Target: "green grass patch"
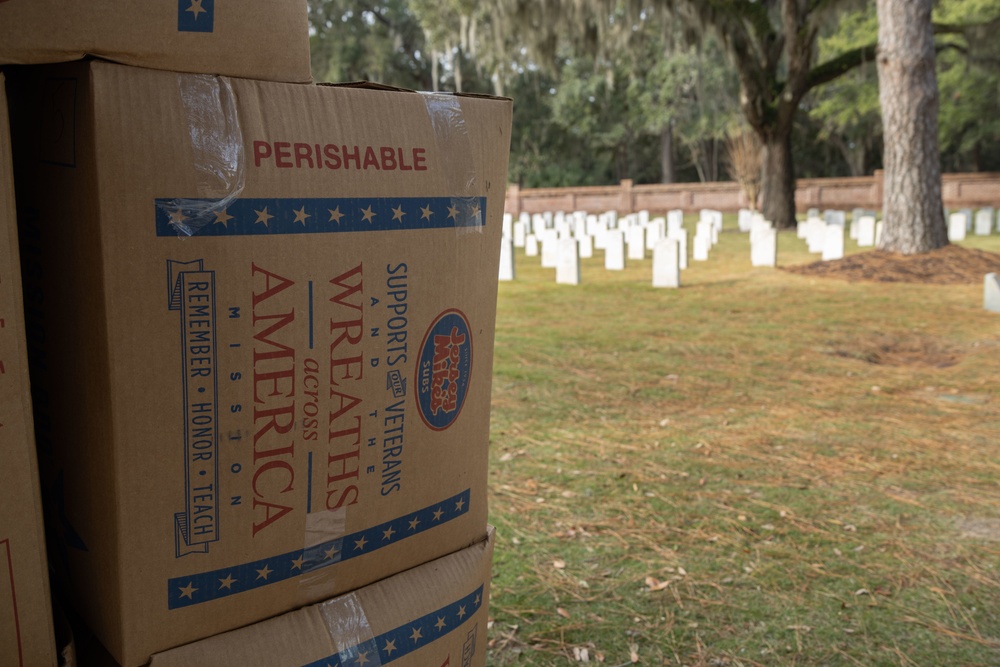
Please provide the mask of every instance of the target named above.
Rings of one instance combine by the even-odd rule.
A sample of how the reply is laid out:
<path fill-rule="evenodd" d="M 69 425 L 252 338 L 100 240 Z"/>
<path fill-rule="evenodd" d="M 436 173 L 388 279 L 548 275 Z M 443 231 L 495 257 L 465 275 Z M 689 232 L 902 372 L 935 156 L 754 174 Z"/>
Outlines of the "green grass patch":
<path fill-rule="evenodd" d="M 651 288 L 651 261 L 631 262 L 623 272 L 606 272 L 600 250 L 582 265 L 583 286 L 556 286 L 553 271 L 518 253 L 516 282 L 500 284 L 494 381 L 490 483 L 491 521 L 499 528 L 491 598 L 490 665 L 630 664 L 708 666 L 765 665 L 1000 665 L 1000 318 L 982 309 L 982 286 L 851 283 L 750 267 L 748 239 L 730 217 L 709 262 L 691 264 L 678 291 Z M 791 231 L 779 238 L 780 265 L 814 261 Z M 968 239 L 968 246 L 1000 252 L 1000 236 Z"/>

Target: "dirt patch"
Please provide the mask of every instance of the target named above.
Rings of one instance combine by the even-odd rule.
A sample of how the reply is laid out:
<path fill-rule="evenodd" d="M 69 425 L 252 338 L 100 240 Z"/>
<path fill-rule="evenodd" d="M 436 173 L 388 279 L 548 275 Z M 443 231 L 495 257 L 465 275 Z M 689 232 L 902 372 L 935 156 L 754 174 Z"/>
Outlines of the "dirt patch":
<path fill-rule="evenodd" d="M 1000 542 L 1000 520 L 996 519 L 982 518 L 964 518 L 958 521 L 958 527 L 962 538 L 969 539 L 975 539 L 993 542 Z"/>
<path fill-rule="evenodd" d="M 839 356 L 856 359 L 877 365 L 896 366 L 919 366 L 944 368 L 956 365 L 961 357 L 956 352 L 945 347 L 933 339 L 925 336 L 909 334 L 903 335 L 879 334 L 839 344 L 834 348 L 833 353 Z"/>
<path fill-rule="evenodd" d="M 1000 254 L 952 245 L 940 249 L 917 255 L 905 255 L 877 250 L 850 255 L 840 260 L 822 261 L 801 265 L 782 267 L 786 271 L 802 275 L 842 279 L 848 281 L 897 282 L 935 284 L 982 284 L 985 274 L 993 272 L 1000 273 Z"/>

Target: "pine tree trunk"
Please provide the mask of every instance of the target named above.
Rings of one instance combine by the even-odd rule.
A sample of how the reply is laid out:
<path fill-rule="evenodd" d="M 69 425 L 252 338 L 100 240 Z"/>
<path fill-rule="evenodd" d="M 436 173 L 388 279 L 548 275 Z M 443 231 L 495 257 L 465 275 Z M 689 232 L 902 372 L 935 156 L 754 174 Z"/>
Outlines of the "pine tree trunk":
<path fill-rule="evenodd" d="M 676 179 L 673 154 L 673 121 L 670 121 L 661 133 L 661 183 L 667 184 L 674 183 Z"/>
<path fill-rule="evenodd" d="M 794 228 L 796 224 L 795 211 L 795 186 L 791 145 L 791 127 L 784 129 L 779 126 L 772 129 L 770 136 L 762 137 L 763 149 L 763 166 L 761 190 L 762 212 L 766 220 L 771 221 L 777 229 Z"/>
<path fill-rule="evenodd" d="M 945 246 L 948 241 L 941 196 L 941 176 L 938 140 L 938 117 L 939 97 L 935 72 L 935 52 L 931 20 L 932 0 L 877 0 L 879 31 L 877 64 L 884 133 L 884 177 L 883 212 L 884 226 L 879 249 L 908 254 L 917 254 Z"/>

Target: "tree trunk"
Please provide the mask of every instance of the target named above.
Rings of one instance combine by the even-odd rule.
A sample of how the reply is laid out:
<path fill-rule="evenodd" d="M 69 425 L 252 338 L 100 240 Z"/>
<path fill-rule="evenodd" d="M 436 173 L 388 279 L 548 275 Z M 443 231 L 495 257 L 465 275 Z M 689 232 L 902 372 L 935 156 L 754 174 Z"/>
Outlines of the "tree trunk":
<path fill-rule="evenodd" d="M 791 124 L 786 128 L 779 126 L 772 128 L 769 136 L 761 137 L 763 146 L 762 156 L 763 166 L 761 191 L 762 211 L 765 219 L 771 221 L 777 229 L 787 229 L 796 227 L 795 208 L 795 185 L 792 156 L 791 137 Z"/>
<path fill-rule="evenodd" d="M 661 183 L 667 184 L 674 183 L 676 179 L 674 160 L 673 137 L 673 121 L 671 120 L 661 133 L 661 154 L 660 158 L 661 166 Z"/>
<path fill-rule="evenodd" d="M 938 117 L 939 97 L 935 72 L 935 52 L 931 19 L 933 0 L 877 0 L 879 29 L 877 66 L 884 133 L 884 179 L 883 212 L 884 226 L 879 249 L 908 254 L 917 254 L 945 246 L 948 242 L 941 195 L 941 175 L 938 139 Z"/>

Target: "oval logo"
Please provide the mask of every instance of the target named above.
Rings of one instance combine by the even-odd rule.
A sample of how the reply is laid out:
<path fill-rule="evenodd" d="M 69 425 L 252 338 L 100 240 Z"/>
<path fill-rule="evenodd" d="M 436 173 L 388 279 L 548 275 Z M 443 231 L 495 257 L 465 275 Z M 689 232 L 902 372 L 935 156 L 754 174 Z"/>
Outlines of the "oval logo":
<path fill-rule="evenodd" d="M 421 344 L 417 372 L 417 405 L 422 420 L 431 429 L 440 431 L 448 428 L 455 422 L 461 410 L 468 392 L 472 367 L 473 352 L 470 326 L 464 314 L 455 308 L 441 313 L 429 328 Z"/>

